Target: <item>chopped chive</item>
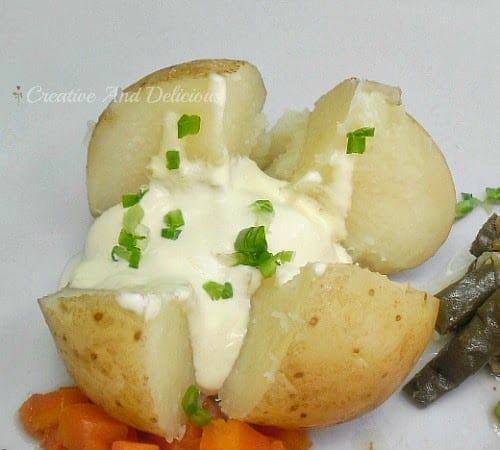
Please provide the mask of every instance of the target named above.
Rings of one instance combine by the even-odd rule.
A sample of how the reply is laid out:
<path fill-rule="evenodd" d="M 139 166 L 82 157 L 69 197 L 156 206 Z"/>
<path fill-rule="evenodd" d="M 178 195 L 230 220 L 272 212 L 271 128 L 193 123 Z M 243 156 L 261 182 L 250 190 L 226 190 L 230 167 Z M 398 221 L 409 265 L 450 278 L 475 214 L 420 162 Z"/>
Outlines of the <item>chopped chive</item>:
<path fill-rule="evenodd" d="M 161 237 L 172 240 L 177 240 L 182 231 L 181 227 L 185 224 L 182 212 L 179 208 L 168 212 L 164 217 L 164 221 L 168 228 L 163 228 L 161 231 Z"/>
<path fill-rule="evenodd" d="M 116 262 L 120 259 L 124 259 L 129 263 L 129 267 L 134 268 L 138 268 L 141 256 L 141 250 L 137 247 L 132 247 L 128 249 L 123 246 L 119 245 L 120 246 L 114 246 L 112 250 L 111 255 L 112 259 Z"/>
<path fill-rule="evenodd" d="M 348 133 L 347 134 L 347 154 L 363 154 L 366 149 L 366 137 L 374 137 L 375 128 L 371 127 L 363 127 Z"/>
<path fill-rule="evenodd" d="M 124 247 L 127 249 L 129 249 L 136 246 L 137 244 L 137 237 L 123 228 L 120 232 L 119 238 L 118 239 L 118 243 L 119 245 Z"/>
<path fill-rule="evenodd" d="M 239 232 L 234 244 L 235 253 L 229 255 L 234 265 L 245 265 L 258 268 L 264 278 L 269 278 L 275 274 L 277 266 L 290 261 L 295 253 L 291 251 L 286 251 L 280 252 L 274 255 L 268 251 L 268 246 L 266 238 L 264 226 L 257 226 L 244 229 Z"/>
<path fill-rule="evenodd" d="M 193 135 L 197 134 L 200 130 L 201 120 L 200 116 L 196 115 L 188 115 L 184 114 L 178 121 L 178 138 L 180 139 L 188 135 Z"/>
<path fill-rule="evenodd" d="M 175 150 L 170 150 L 166 152 L 166 166 L 168 170 L 171 170 L 178 169 L 180 165 L 180 155 L 179 151 Z"/>
<path fill-rule="evenodd" d="M 180 235 L 182 231 L 183 230 L 178 229 L 164 228 L 162 228 L 161 232 L 161 236 L 164 238 L 171 240 L 177 240 Z"/>
<path fill-rule="evenodd" d="M 128 208 L 140 202 L 140 201 L 148 191 L 149 189 L 145 187 L 141 187 L 137 193 L 135 194 L 126 194 L 122 195 L 122 204 L 123 208 Z"/>
<path fill-rule="evenodd" d="M 291 262 L 291 261 L 295 255 L 295 251 L 282 251 L 278 253 L 277 253 L 275 257 L 278 265 L 281 265 L 285 263 Z"/>
<path fill-rule="evenodd" d="M 177 210 L 172 210 L 167 213 L 164 217 L 164 221 L 166 225 L 170 228 L 178 228 L 184 225 L 185 224 L 182 212 L 180 209 L 175 209 Z"/>
<path fill-rule="evenodd" d="M 195 425 L 202 426 L 211 422 L 211 417 L 209 412 L 201 407 L 199 404 L 200 390 L 194 385 L 190 385 L 183 396 L 181 404 L 184 411 L 190 421 Z"/>
<path fill-rule="evenodd" d="M 486 201 L 490 202 L 491 203 L 499 203 L 500 201 L 500 187 L 495 188 L 491 187 L 486 187 L 485 192 L 486 190 Z"/>
<path fill-rule="evenodd" d="M 232 284 L 228 282 L 221 284 L 214 281 L 209 281 L 203 284 L 203 288 L 211 298 L 213 300 L 228 299 L 233 297 L 233 291 Z"/>
<path fill-rule="evenodd" d="M 274 209 L 273 204 L 268 200 L 266 199 L 257 200 L 249 205 L 251 209 L 256 216 L 257 219 L 256 224 L 258 225 L 262 225 L 268 228 L 274 215 Z"/>
<path fill-rule="evenodd" d="M 500 400 L 496 405 L 494 411 L 496 417 L 500 420 Z"/>
<path fill-rule="evenodd" d="M 112 249 L 111 256 L 114 262 L 118 261 L 120 258 L 123 259 L 128 260 L 129 258 L 130 252 L 125 247 L 119 246 L 114 246 Z"/>
<path fill-rule="evenodd" d="M 274 212 L 273 204 L 269 200 L 265 199 L 261 199 L 263 200 L 257 200 L 250 205 L 250 207 L 252 211 L 258 214 L 258 213 L 262 213 L 273 214 Z"/>
<path fill-rule="evenodd" d="M 264 278 L 268 278 L 272 277 L 276 273 L 277 265 L 275 258 L 270 254 L 269 256 L 259 263 L 257 267 Z"/>
<path fill-rule="evenodd" d="M 479 199 L 475 198 L 471 193 L 461 193 L 462 200 L 458 202 L 455 207 L 455 220 L 461 219 L 471 212 L 474 209 L 482 203 Z"/>
<path fill-rule="evenodd" d="M 135 204 L 135 205 L 127 209 L 128 210 L 124 213 L 123 220 L 123 225 L 126 230 L 131 233 L 134 234 L 137 227 L 142 220 L 144 216 L 144 210 L 139 204 Z"/>

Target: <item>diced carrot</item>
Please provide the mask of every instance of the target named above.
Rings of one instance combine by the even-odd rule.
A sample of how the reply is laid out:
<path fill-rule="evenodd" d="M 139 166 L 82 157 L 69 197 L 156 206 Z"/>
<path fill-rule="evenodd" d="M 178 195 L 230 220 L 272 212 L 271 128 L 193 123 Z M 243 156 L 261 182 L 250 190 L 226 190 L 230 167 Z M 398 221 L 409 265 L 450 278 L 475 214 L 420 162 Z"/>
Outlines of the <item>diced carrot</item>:
<path fill-rule="evenodd" d="M 309 439 L 306 431 L 302 430 L 289 430 L 280 428 L 264 426 L 254 426 L 254 428 L 265 435 L 278 440 L 282 441 L 285 445 L 286 450 L 306 450 L 312 447 L 312 443 Z"/>
<path fill-rule="evenodd" d="M 71 450 L 90 450 L 92 444 L 97 449 L 101 450 L 100 447 L 110 450 L 112 442 L 126 439 L 128 432 L 128 426 L 110 417 L 99 407 L 90 403 L 81 403 L 66 406 L 62 411 L 60 417 L 57 438 L 61 444 Z"/>
<path fill-rule="evenodd" d="M 141 443 L 126 441 L 116 441 L 112 443 L 111 450 L 160 450 L 159 446 L 157 445 L 145 443 Z"/>
<path fill-rule="evenodd" d="M 59 442 L 57 439 L 57 427 L 53 427 L 47 428 L 43 431 L 43 434 L 40 440 L 40 447 L 44 450 L 65 450 L 63 446 Z"/>
<path fill-rule="evenodd" d="M 111 450 L 111 446 L 109 443 L 101 441 L 89 441 L 83 445 L 83 450 Z"/>
<path fill-rule="evenodd" d="M 271 439 L 263 435 L 246 423 L 236 420 L 231 419 L 226 422 L 218 418 L 210 424 L 204 427 L 200 445 L 200 450 L 271 450 Z"/>
<path fill-rule="evenodd" d="M 158 446 L 160 450 L 171 450 L 171 447 L 169 443 L 162 437 L 149 433 L 141 431 L 138 431 L 138 442 L 145 443 L 154 444 Z"/>
<path fill-rule="evenodd" d="M 175 440 L 170 444 L 169 450 L 200 450 L 200 443 L 203 430 L 202 428 L 195 425 L 190 422 L 186 423 L 186 432 L 181 440 Z"/>
<path fill-rule="evenodd" d="M 20 418 L 23 425 L 27 432 L 31 435 L 41 437 L 45 429 L 57 426 L 62 409 L 67 405 L 72 404 L 89 402 L 88 398 L 76 387 L 63 387 L 55 391 L 44 394 L 34 394 L 25 401 L 19 410 Z"/>

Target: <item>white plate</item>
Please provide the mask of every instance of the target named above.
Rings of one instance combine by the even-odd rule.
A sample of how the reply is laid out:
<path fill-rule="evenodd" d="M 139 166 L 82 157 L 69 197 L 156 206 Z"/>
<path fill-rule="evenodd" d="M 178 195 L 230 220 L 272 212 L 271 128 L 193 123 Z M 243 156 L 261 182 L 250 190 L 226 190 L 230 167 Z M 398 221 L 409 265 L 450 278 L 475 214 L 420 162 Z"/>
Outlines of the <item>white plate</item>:
<path fill-rule="evenodd" d="M 0 97 L 0 178 L 2 182 L 0 266 L 3 284 L 0 294 L 0 405 L 0 449 L 15 450 L 37 447 L 21 433 L 15 410 L 30 393 L 46 391 L 68 382 L 36 303 L 36 298 L 55 289 L 62 268 L 71 255 L 79 251 L 91 220 L 87 210 L 85 191 L 85 151 L 83 144 L 87 120 L 96 118 L 104 106 L 108 87 L 127 84 L 157 68 L 190 59 L 221 56 L 247 59 L 259 65 L 269 92 L 266 109 L 272 122 L 288 107 L 299 109 L 310 105 L 318 96 L 346 77 L 359 76 L 401 86 L 407 108 L 431 133 L 447 157 L 458 190 L 481 195 L 485 186 L 500 186 L 499 128 L 498 123 L 499 36 L 496 18 L 500 17 L 500 2 L 428 1 L 324 2 L 246 2 L 204 1 L 180 2 L 152 1 L 140 6 L 135 2 L 18 2 L 9 0 L 2 2 Z M 500 447 L 500 432 L 491 410 L 500 397 L 497 382 L 484 371 L 424 411 L 415 408 L 398 393 L 376 410 L 356 421 L 312 433 L 316 449 L 368 449 L 371 441 L 374 449 L 491 449 Z M 417 270 L 399 277 L 422 287 L 433 285 L 453 256 L 467 247 L 487 213 L 479 210 L 455 225 L 449 239 L 434 258 Z M 69 93 L 82 94 L 78 102 L 52 103 L 39 98 L 41 93 Z M 20 104 L 15 93 L 24 94 Z"/>

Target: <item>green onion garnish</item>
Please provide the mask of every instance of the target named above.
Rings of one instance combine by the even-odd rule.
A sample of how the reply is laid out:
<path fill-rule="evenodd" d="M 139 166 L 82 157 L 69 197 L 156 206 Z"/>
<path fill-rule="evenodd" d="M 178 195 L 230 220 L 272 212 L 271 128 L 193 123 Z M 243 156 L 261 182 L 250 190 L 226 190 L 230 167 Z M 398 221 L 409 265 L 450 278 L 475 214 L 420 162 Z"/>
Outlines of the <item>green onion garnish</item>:
<path fill-rule="evenodd" d="M 122 196 L 122 206 L 127 209 L 124 213 L 122 222 L 123 226 L 118 237 L 118 244 L 112 248 L 111 255 L 112 260 L 116 262 L 120 259 L 126 260 L 129 264 L 129 267 L 137 269 L 141 258 L 142 251 L 147 245 L 149 229 L 140 223 L 144 216 L 144 211 L 139 203 L 141 199 L 148 191 L 148 189 L 141 188 L 137 194 Z"/>
<path fill-rule="evenodd" d="M 213 300 L 228 299 L 233 297 L 233 289 L 231 283 L 227 282 L 223 284 L 218 283 L 214 281 L 209 281 L 203 284 L 204 289 Z"/>
<path fill-rule="evenodd" d="M 458 202 L 455 207 L 455 220 L 461 219 L 472 211 L 473 209 L 482 204 L 481 200 L 477 199 L 470 193 L 461 193 L 462 200 Z"/>
<path fill-rule="evenodd" d="M 127 249 L 129 249 L 136 246 L 137 244 L 137 237 L 133 234 L 129 232 L 124 228 L 123 228 L 120 233 L 118 240 L 119 245 L 126 248 Z"/>
<path fill-rule="evenodd" d="M 209 412 L 201 407 L 199 404 L 200 390 L 194 385 L 189 386 L 184 395 L 182 401 L 182 407 L 184 411 L 188 418 L 194 425 L 201 426 L 205 425 L 211 422 L 211 417 Z"/>
<path fill-rule="evenodd" d="M 140 201 L 148 191 L 149 189 L 144 187 L 144 189 L 142 186 L 136 194 L 126 194 L 122 195 L 122 204 L 123 208 L 128 208 L 140 202 Z"/>
<path fill-rule="evenodd" d="M 268 246 L 266 238 L 264 226 L 258 226 L 244 229 L 240 231 L 235 241 L 234 246 L 236 252 L 231 255 L 233 265 L 245 265 L 258 268 L 264 278 L 269 278 L 275 274 L 277 266 L 290 261 L 295 252 L 287 251 L 280 252 L 274 255 L 268 251 Z"/>
<path fill-rule="evenodd" d="M 134 234 L 137 227 L 142 220 L 144 216 L 144 210 L 139 204 L 135 204 L 135 205 L 127 209 L 128 210 L 124 213 L 123 220 L 123 225 L 126 230 L 130 233 Z"/>
<path fill-rule="evenodd" d="M 281 265 L 285 263 L 291 262 L 296 252 L 292 251 L 281 251 L 275 255 L 276 261 L 278 265 Z"/>
<path fill-rule="evenodd" d="M 180 165 L 180 155 L 179 151 L 175 150 L 170 150 L 166 152 L 166 166 L 168 170 L 171 170 L 178 169 Z"/>
<path fill-rule="evenodd" d="M 500 420 L 500 400 L 496 405 L 494 411 L 496 417 Z"/>
<path fill-rule="evenodd" d="M 269 226 L 271 221 L 274 216 L 274 207 L 270 200 L 263 199 L 261 200 L 257 200 L 250 205 L 250 209 L 254 212 L 257 218 L 257 225 L 264 225 L 267 229 Z"/>
<path fill-rule="evenodd" d="M 172 240 L 177 240 L 182 231 L 181 227 L 185 224 L 182 212 L 179 208 L 168 212 L 164 217 L 164 221 L 168 228 L 163 228 L 161 231 L 161 237 Z"/>
<path fill-rule="evenodd" d="M 271 201 L 263 199 L 264 200 L 257 200 L 250 205 L 251 210 L 257 214 L 261 213 L 272 214 L 274 213 L 274 209 L 272 204 Z"/>
<path fill-rule="evenodd" d="M 374 135 L 375 128 L 371 127 L 363 127 L 348 133 L 347 134 L 347 154 L 363 154 L 366 149 L 366 137 L 373 137 Z"/>
<path fill-rule="evenodd" d="M 485 192 L 486 190 L 486 201 L 490 202 L 491 203 L 500 203 L 500 187 L 495 188 L 491 187 L 486 187 Z"/>
<path fill-rule="evenodd" d="M 178 138 L 180 139 L 188 135 L 193 135 L 197 134 L 200 130 L 201 120 L 200 116 L 196 115 L 188 115 L 184 114 L 178 121 Z"/>
<path fill-rule="evenodd" d="M 111 253 L 112 260 L 116 262 L 121 258 L 129 262 L 129 267 L 134 268 L 138 268 L 141 256 L 141 250 L 137 247 L 132 247 L 129 249 L 123 246 L 119 245 L 120 246 L 114 246 Z"/>

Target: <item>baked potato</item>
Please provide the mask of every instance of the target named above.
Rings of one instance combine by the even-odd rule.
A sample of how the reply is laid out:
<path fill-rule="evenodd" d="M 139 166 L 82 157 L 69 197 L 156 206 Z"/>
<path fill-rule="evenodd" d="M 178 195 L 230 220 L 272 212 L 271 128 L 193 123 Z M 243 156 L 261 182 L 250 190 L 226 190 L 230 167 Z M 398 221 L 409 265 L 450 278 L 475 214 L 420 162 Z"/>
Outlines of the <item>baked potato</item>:
<path fill-rule="evenodd" d="M 277 155 L 267 170 L 272 176 L 290 181 L 319 199 L 330 209 L 346 211 L 346 237 L 343 243 L 355 261 L 372 270 L 388 274 L 415 267 L 433 255 L 447 237 L 455 216 L 455 191 L 452 178 L 442 153 L 429 135 L 405 110 L 401 102 L 400 89 L 374 82 L 348 79 L 320 98 L 307 121 L 302 121 L 303 131 L 302 146 L 297 145 L 297 126 L 289 127 L 288 133 L 282 131 L 282 124 L 270 150 L 271 154 Z M 375 127 L 375 135 L 367 140 L 365 153 L 346 156 L 346 133 L 364 127 Z M 348 205 L 334 193 L 342 191 L 346 181 L 331 163 L 348 157 L 352 160 L 352 198 Z M 304 176 L 312 171 L 321 174 L 321 182 L 303 183 Z"/>
<path fill-rule="evenodd" d="M 451 226 L 450 211 L 454 208 L 453 184 L 443 157 L 425 131 L 405 113 L 399 103 L 399 91 L 375 83 L 347 80 L 317 102 L 314 112 L 288 113 L 269 135 L 263 132 L 265 120 L 260 113 L 266 92 L 256 67 L 241 61 L 207 60 L 191 62 L 155 72 L 124 90 L 139 100 L 114 102 L 102 113 L 89 145 L 87 175 L 90 210 L 95 216 L 120 200 L 123 193 L 133 192 L 150 179 L 150 160 L 161 151 L 163 129 L 167 113 L 202 115 L 201 133 L 185 138 L 185 151 L 188 159 L 210 165 L 221 165 L 231 156 L 250 157 L 273 176 L 285 180 L 294 189 L 333 213 L 343 228 L 339 233 L 355 260 L 370 268 L 391 273 L 417 264 L 435 252 Z M 407 375 L 429 341 L 437 314 L 438 302 L 432 296 L 392 282 L 384 276 L 353 264 L 308 264 L 292 280 L 280 285 L 274 277 L 264 281 L 251 298 L 250 320 L 241 351 L 219 394 L 224 412 L 233 417 L 260 424 L 307 428 L 339 423 L 369 411 L 390 395 Z M 181 410 L 181 396 L 195 379 L 191 344 L 184 303 L 161 292 L 148 292 L 147 287 L 113 290 L 66 289 L 40 300 L 40 306 L 70 374 L 86 394 L 112 415 L 139 428 L 173 439 L 182 435 L 186 418 Z M 171 92 L 178 85 L 187 90 L 224 93 L 224 100 L 205 104 L 149 103 L 145 87 Z M 363 155 L 345 155 L 346 133 L 362 126 L 375 126 L 376 132 Z M 132 294 L 144 308 L 130 307 L 123 299 Z M 391 182 L 388 170 L 399 175 Z M 427 189 L 421 186 L 428 175 Z"/>

